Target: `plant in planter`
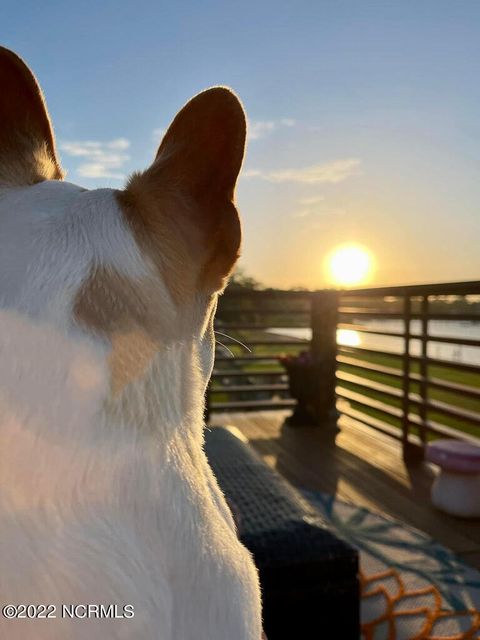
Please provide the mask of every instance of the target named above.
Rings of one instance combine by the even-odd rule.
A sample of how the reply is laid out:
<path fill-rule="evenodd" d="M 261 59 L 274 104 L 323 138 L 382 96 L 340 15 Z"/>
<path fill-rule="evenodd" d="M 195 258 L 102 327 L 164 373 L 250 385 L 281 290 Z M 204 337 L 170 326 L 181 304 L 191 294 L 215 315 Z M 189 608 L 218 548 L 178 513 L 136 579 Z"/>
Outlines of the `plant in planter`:
<path fill-rule="evenodd" d="M 319 425 L 331 421 L 330 411 L 334 394 L 333 384 L 325 388 L 325 381 L 331 378 L 325 370 L 325 364 L 314 359 L 310 351 L 303 351 L 296 355 L 283 355 L 278 359 L 288 373 L 290 395 L 296 400 L 297 404 L 292 415 L 288 420 L 290 425 L 301 426 L 308 426 Z"/>

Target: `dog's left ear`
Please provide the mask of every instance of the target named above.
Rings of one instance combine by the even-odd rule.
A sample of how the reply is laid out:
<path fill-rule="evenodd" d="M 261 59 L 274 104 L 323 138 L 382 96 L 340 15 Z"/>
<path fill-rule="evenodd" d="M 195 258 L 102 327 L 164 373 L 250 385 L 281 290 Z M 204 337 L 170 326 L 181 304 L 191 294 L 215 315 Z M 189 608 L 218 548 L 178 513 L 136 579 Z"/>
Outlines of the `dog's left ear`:
<path fill-rule="evenodd" d="M 151 238 L 163 236 L 163 245 L 158 244 L 158 251 L 168 252 L 168 244 L 176 246 L 184 245 L 185 252 L 193 261 L 192 267 L 197 274 L 196 286 L 206 291 L 216 291 L 222 288 L 238 257 L 241 240 L 241 229 L 238 213 L 233 202 L 235 186 L 243 159 L 246 133 L 246 117 L 240 101 L 232 91 L 223 87 L 214 87 L 199 94 L 189 101 L 178 114 L 165 134 L 154 162 L 147 171 L 132 177 L 122 199 L 137 203 L 134 225 L 141 222 Z M 174 240 L 166 241 L 164 235 L 175 234 Z M 180 267 L 182 274 L 189 269 L 184 262 Z M 170 266 L 175 259 L 169 259 Z"/>
<path fill-rule="evenodd" d="M 40 88 L 33 74 L 24 62 L 14 52 L 0 46 L 0 183 L 10 185 L 22 185 L 33 184 L 48 179 L 62 179 L 63 175 L 57 158 L 53 133 L 45 102 Z"/>

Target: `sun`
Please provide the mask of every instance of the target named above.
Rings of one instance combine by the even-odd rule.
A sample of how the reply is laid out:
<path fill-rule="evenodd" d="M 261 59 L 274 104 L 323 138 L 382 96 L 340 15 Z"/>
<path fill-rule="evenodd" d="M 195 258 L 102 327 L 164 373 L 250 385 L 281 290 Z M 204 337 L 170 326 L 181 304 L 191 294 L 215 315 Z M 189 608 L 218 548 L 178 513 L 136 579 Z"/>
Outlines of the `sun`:
<path fill-rule="evenodd" d="M 350 244 L 337 247 L 333 250 L 328 258 L 327 264 L 330 279 L 335 285 L 346 286 L 350 286 L 364 283 L 368 281 L 373 271 L 373 257 L 369 250 L 359 245 Z"/>

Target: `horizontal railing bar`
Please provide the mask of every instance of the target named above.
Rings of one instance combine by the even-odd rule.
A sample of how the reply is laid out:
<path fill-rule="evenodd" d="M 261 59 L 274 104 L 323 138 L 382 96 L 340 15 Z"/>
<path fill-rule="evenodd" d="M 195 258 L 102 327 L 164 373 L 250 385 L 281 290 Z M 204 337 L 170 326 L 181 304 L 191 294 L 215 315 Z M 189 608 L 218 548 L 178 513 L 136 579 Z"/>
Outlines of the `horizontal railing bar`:
<path fill-rule="evenodd" d="M 340 296 L 353 297 L 380 296 L 384 297 L 389 296 L 395 297 L 429 295 L 439 296 L 440 295 L 471 295 L 480 294 L 480 281 L 467 281 L 465 282 L 435 283 L 412 285 L 405 285 L 351 289 L 342 289 L 337 291 Z M 221 299 L 236 298 L 243 298 L 247 297 L 254 298 L 258 297 L 265 298 L 278 298 L 288 297 L 309 300 L 315 293 L 319 293 L 322 291 L 276 290 L 244 289 L 227 289 Z"/>
<path fill-rule="evenodd" d="M 480 375 L 480 366 L 457 362 L 444 360 L 435 358 L 425 358 L 426 362 L 428 366 L 439 366 L 452 369 L 474 373 Z M 415 356 L 411 356 L 411 358 L 418 361 L 423 359 Z"/>
<path fill-rule="evenodd" d="M 425 405 L 429 411 L 435 411 L 463 421 L 476 426 L 480 425 L 480 414 L 453 406 L 453 405 L 437 400 L 426 400 Z M 369 389 L 390 397 L 397 399 L 401 399 L 402 395 L 402 390 L 364 378 L 340 371 L 337 374 L 337 379 L 345 382 L 349 382 L 365 389 Z M 360 402 L 373 408 L 377 408 L 374 404 L 362 401 L 365 399 L 377 401 L 372 398 L 363 395 L 340 386 L 343 391 L 351 391 L 351 393 L 356 395 L 356 398 L 350 397 L 356 402 Z M 409 393 L 409 403 L 419 407 L 422 403 L 421 397 L 415 393 Z M 342 397 L 346 397 L 345 393 L 338 393 Z"/>
<path fill-rule="evenodd" d="M 345 356 L 339 354 L 336 359 L 338 363 L 347 365 L 366 370 L 378 373 L 383 375 L 392 377 L 397 378 L 402 378 L 403 374 L 400 368 L 396 369 L 388 367 L 381 365 L 372 364 L 367 361 L 362 360 Z"/>
<path fill-rule="evenodd" d="M 436 283 L 430 284 L 408 285 L 404 285 L 388 287 L 377 287 L 357 289 L 343 289 L 338 292 L 342 296 L 397 296 L 399 297 L 407 295 L 413 296 L 418 295 L 468 295 L 480 293 L 480 281 L 468 281 L 466 282 Z"/>
<path fill-rule="evenodd" d="M 223 356 L 219 355 L 215 357 L 215 362 L 227 362 L 225 361 L 234 362 L 255 362 L 262 361 L 264 362 L 269 361 L 274 362 L 278 362 L 278 355 L 247 355 Z"/>
<path fill-rule="evenodd" d="M 368 407 L 395 418 L 401 420 L 403 416 L 402 410 L 377 400 L 368 397 L 356 392 L 336 386 L 336 395 L 340 398 L 352 401 L 362 406 Z M 419 415 L 409 413 L 408 418 L 409 423 L 418 427 L 422 426 L 422 421 Z M 427 421 L 424 426 L 431 431 L 435 431 L 437 423 L 431 421 Z M 458 429 L 459 435 L 464 433 Z"/>
<path fill-rule="evenodd" d="M 375 429 L 392 436 L 397 439 L 401 439 L 401 431 L 400 427 L 397 428 L 367 414 L 350 406 L 342 400 L 338 400 L 337 407 L 342 414 L 370 426 Z M 478 443 L 480 442 L 479 438 L 465 432 L 455 429 L 434 421 L 427 421 L 425 426 L 428 431 L 439 436 L 456 439 L 461 439 L 471 441 Z M 420 427 L 422 423 L 419 416 L 410 415 L 409 423 L 413 426 Z M 420 443 L 419 438 L 414 434 L 409 434 L 409 440 Z"/>
<path fill-rule="evenodd" d="M 270 331 L 273 329 L 299 329 L 310 328 L 310 324 L 306 323 L 300 324 L 286 324 L 282 325 L 277 323 L 264 324 L 248 323 L 234 323 L 230 324 L 226 324 L 219 326 L 215 325 L 215 329 L 220 331 L 221 330 L 237 331 L 248 330 L 257 330 Z M 270 335 L 279 335 L 275 331 Z"/>
<path fill-rule="evenodd" d="M 249 289 L 227 289 L 222 296 L 221 300 L 232 298 L 242 298 L 249 297 L 254 298 L 258 297 L 263 298 L 282 298 L 289 297 L 297 299 L 310 300 L 314 293 L 313 291 L 289 290 L 284 290 L 278 289 L 273 290 Z"/>
<path fill-rule="evenodd" d="M 360 347 L 343 345 L 338 345 L 338 349 L 339 353 L 343 353 L 347 354 L 352 352 L 359 353 L 363 353 L 369 355 L 378 355 L 398 358 L 400 363 L 403 354 L 397 353 L 390 351 L 379 350 L 373 349 L 368 349 L 364 347 Z M 413 356 L 409 356 L 413 359 L 418 359 Z"/>
<path fill-rule="evenodd" d="M 212 377 L 248 377 L 271 376 L 281 376 L 285 375 L 285 371 L 279 370 L 264 370 L 244 371 L 235 369 L 233 370 L 213 370 Z"/>
<path fill-rule="evenodd" d="M 428 378 L 426 381 L 429 386 L 443 390 L 452 393 L 480 400 L 480 389 L 459 383 L 447 382 L 438 378 Z"/>
<path fill-rule="evenodd" d="M 365 378 L 344 372 L 340 371 L 336 373 L 336 379 L 359 386 L 363 388 L 369 389 L 396 399 L 401 399 L 403 396 L 403 390 L 399 388 L 381 383 Z M 409 394 L 409 402 L 417 406 L 422 404 L 421 395 L 411 392 Z"/>
<path fill-rule="evenodd" d="M 272 384 L 268 385 L 237 385 L 227 386 L 223 385 L 218 387 L 214 386 L 210 387 L 210 393 L 214 394 L 223 393 L 231 393 L 254 392 L 281 391 L 288 391 L 290 385 L 286 384 Z"/>
<path fill-rule="evenodd" d="M 394 319 L 403 319 L 403 313 L 399 311 L 397 312 L 394 311 L 390 312 L 383 310 L 366 310 L 361 308 L 349 307 L 338 307 L 338 315 L 350 315 L 360 317 L 371 318 Z"/>
<path fill-rule="evenodd" d="M 402 338 L 406 337 L 404 332 L 398 333 L 400 332 L 384 331 L 386 330 L 372 328 L 357 324 L 349 323 L 338 323 L 337 328 L 340 329 L 355 331 L 359 332 L 392 337 Z M 412 338 L 414 337 L 412 334 Z"/>
<path fill-rule="evenodd" d="M 343 381 L 387 395 L 400 400 L 403 396 L 403 391 L 398 388 L 371 380 L 357 375 L 337 370 L 336 375 L 337 380 Z"/>
<path fill-rule="evenodd" d="M 282 399 L 284 400 L 246 401 L 222 402 L 214 402 L 210 403 L 209 408 L 211 412 L 220 411 L 248 411 L 250 410 L 255 411 L 264 409 L 265 410 L 285 409 L 292 408 L 296 405 L 296 401 L 289 399 Z"/>
<path fill-rule="evenodd" d="M 480 374 L 480 366 L 464 363 L 462 363 L 434 358 L 426 358 L 424 359 L 420 356 L 410 355 L 409 357 L 411 361 L 420 362 L 425 361 L 428 366 L 438 366 Z M 389 351 L 371 349 L 367 349 L 362 347 L 339 345 L 338 352 L 343 354 L 356 353 L 363 353 L 373 355 L 378 355 L 390 357 L 402 358 L 402 354 Z"/>
<path fill-rule="evenodd" d="M 222 307 L 218 317 L 215 320 L 215 324 L 219 325 L 223 324 L 223 320 L 222 315 L 228 313 L 234 313 L 236 316 L 241 315 L 251 315 L 262 316 L 269 315 L 290 316 L 301 315 L 306 316 L 310 313 L 310 309 L 291 309 L 287 307 L 283 307 L 280 309 L 246 309 L 243 307 L 233 307 L 230 309 L 227 307 Z"/>
<path fill-rule="evenodd" d="M 367 318 L 378 319 L 403 319 L 403 312 L 390 312 L 383 310 L 368 310 L 352 307 L 339 307 L 338 310 L 339 315 L 344 315 Z M 428 313 L 428 320 L 464 321 L 475 322 L 480 322 L 480 314 L 466 313 Z M 422 319 L 422 313 L 411 312 L 410 318 L 415 320 Z"/>
<path fill-rule="evenodd" d="M 282 340 L 251 340 L 243 338 L 246 342 L 247 346 L 270 346 L 274 345 L 283 346 L 301 346 L 307 344 L 309 344 L 309 340 L 300 338 L 296 339 Z M 237 343 L 236 339 L 232 338 L 228 336 L 222 336 L 220 341 L 230 340 L 230 342 L 227 342 L 228 346 L 233 346 Z"/>
<path fill-rule="evenodd" d="M 480 322 L 480 314 L 466 313 L 428 313 L 428 319 L 431 320 L 462 321 L 473 322 Z M 412 314 L 412 319 L 418 319 L 422 317 L 421 314 Z"/>
<path fill-rule="evenodd" d="M 337 379 L 341 381 L 347 382 L 366 389 L 372 390 L 396 399 L 401 399 L 403 395 L 402 390 L 358 376 L 344 372 L 338 371 L 336 375 Z M 449 403 L 435 400 L 428 400 L 424 403 L 428 410 L 434 411 L 466 421 L 476 426 L 480 424 L 480 414 L 453 406 Z M 416 406 L 422 405 L 422 399 L 419 394 L 413 393 L 409 393 L 409 402 Z"/>
<path fill-rule="evenodd" d="M 335 390 L 337 396 L 344 399 L 353 401 L 364 406 L 368 406 L 385 414 L 398 419 L 402 419 L 402 410 L 387 404 L 381 401 L 373 399 L 356 392 L 337 386 Z"/>
<path fill-rule="evenodd" d="M 367 425 L 385 434 L 393 437 L 398 440 L 401 440 L 401 429 L 379 419 L 355 409 L 345 402 L 341 400 L 337 403 L 337 408 L 341 414 L 346 416 L 352 419 Z"/>
<path fill-rule="evenodd" d="M 429 420 L 427 421 L 425 426 L 428 431 L 436 435 L 447 438 L 465 440 L 474 442 L 478 444 L 480 443 L 480 438 L 461 430 L 443 424 L 438 422 Z M 415 426 L 420 426 L 421 421 L 417 422 L 411 421 L 411 424 Z"/>
<path fill-rule="evenodd" d="M 351 323 L 338 323 L 337 328 L 340 329 L 349 330 L 358 332 L 404 339 L 405 337 L 405 332 L 395 332 L 372 328 L 362 325 Z M 427 342 L 443 343 L 466 346 L 480 347 L 480 339 L 475 339 L 461 338 L 427 335 L 426 338 Z M 410 333 L 410 340 L 422 340 L 423 338 L 421 334 Z"/>
<path fill-rule="evenodd" d="M 427 400 L 426 405 L 429 410 L 438 412 L 470 423 L 476 426 L 480 425 L 480 414 L 464 409 L 454 407 L 448 403 L 435 400 Z"/>
<path fill-rule="evenodd" d="M 466 432 L 462 431 L 463 430 L 453 428 L 433 420 L 427 420 L 424 425 L 427 431 L 429 431 L 434 434 L 456 439 L 475 440 L 475 436 L 472 436 Z M 409 414 L 409 424 L 415 427 L 421 427 L 423 423 L 420 416 L 413 414 Z"/>
<path fill-rule="evenodd" d="M 401 368 L 396 369 L 379 365 L 374 365 L 362 360 L 357 359 L 346 356 L 338 355 L 337 360 L 338 364 L 343 364 L 364 370 L 369 371 L 400 380 L 403 376 Z M 428 378 L 426 381 L 429 386 L 460 395 L 480 400 L 480 389 L 466 385 L 444 381 L 438 378 Z M 410 372 L 409 379 L 414 382 L 421 382 L 422 378 L 420 374 Z"/>
<path fill-rule="evenodd" d="M 458 345 L 467 346 L 480 347 L 480 339 L 459 338 L 428 335 L 426 338 L 428 342 L 442 343 Z"/>

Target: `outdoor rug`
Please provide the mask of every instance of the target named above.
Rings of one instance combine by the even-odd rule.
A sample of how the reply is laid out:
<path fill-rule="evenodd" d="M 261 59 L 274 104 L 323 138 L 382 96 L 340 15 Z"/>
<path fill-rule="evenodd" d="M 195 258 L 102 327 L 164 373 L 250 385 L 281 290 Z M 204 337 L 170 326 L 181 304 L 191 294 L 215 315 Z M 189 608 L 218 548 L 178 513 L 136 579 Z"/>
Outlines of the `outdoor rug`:
<path fill-rule="evenodd" d="M 362 640 L 455 640 L 480 639 L 480 572 L 469 567 L 453 553 L 426 535 L 397 521 L 336 499 L 332 496 L 317 492 L 303 491 L 304 496 L 315 505 L 331 528 L 360 552 Z"/>

